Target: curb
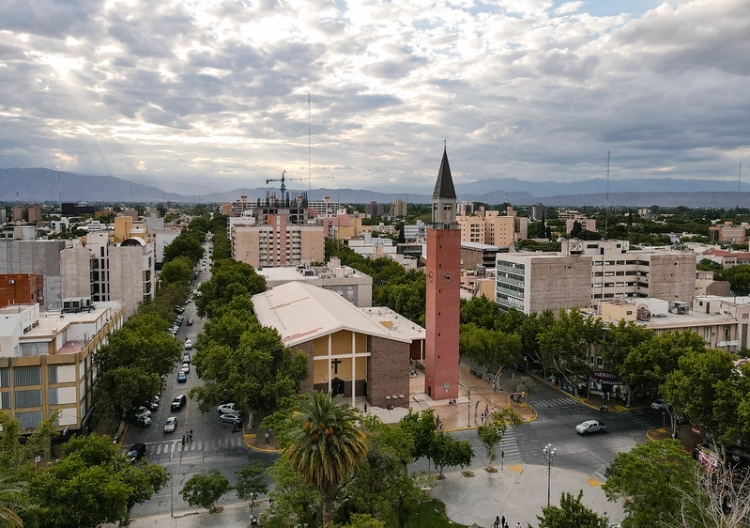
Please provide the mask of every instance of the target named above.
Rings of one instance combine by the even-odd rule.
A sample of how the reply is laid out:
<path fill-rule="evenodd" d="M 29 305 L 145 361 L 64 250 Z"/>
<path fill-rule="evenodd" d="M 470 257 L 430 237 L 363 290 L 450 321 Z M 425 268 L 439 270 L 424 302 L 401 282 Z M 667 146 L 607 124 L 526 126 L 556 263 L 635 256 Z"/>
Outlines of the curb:
<path fill-rule="evenodd" d="M 259 452 L 268 453 L 282 453 L 285 451 L 278 449 L 264 449 L 253 445 L 253 444 L 249 441 L 257 436 L 251 433 L 250 435 L 245 432 L 244 423 L 242 427 L 243 437 L 243 441 L 247 447 L 251 449 Z"/>

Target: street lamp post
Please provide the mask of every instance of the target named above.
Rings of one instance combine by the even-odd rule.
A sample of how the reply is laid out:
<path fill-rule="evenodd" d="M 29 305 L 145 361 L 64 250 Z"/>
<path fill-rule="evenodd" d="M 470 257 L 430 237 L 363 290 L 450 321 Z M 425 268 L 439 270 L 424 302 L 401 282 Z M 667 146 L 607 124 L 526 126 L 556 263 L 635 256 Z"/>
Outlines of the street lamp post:
<path fill-rule="evenodd" d="M 550 500 L 551 478 L 551 466 L 553 461 L 556 454 L 557 448 L 553 447 L 551 443 L 549 443 L 542 449 L 548 463 L 548 478 L 547 507 L 550 508 Z"/>

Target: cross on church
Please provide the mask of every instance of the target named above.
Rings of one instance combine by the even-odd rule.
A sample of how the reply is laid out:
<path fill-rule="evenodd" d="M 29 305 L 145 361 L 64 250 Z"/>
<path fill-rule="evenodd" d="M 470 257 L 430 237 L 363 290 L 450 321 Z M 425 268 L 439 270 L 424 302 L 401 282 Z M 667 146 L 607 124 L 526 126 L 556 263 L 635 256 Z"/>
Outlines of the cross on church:
<path fill-rule="evenodd" d="M 334 359 L 330 362 L 333 364 L 334 368 L 334 374 L 338 374 L 338 364 L 342 363 L 342 361 L 338 359 Z"/>

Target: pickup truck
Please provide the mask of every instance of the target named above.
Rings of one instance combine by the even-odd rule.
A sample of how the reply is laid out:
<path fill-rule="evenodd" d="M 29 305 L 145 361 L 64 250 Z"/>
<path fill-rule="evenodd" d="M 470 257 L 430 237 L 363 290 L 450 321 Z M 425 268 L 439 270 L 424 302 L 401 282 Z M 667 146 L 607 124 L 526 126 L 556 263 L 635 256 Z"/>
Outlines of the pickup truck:
<path fill-rule="evenodd" d="M 588 420 L 576 426 L 576 430 L 579 434 L 584 435 L 593 433 L 602 432 L 606 431 L 606 425 L 598 420 Z"/>

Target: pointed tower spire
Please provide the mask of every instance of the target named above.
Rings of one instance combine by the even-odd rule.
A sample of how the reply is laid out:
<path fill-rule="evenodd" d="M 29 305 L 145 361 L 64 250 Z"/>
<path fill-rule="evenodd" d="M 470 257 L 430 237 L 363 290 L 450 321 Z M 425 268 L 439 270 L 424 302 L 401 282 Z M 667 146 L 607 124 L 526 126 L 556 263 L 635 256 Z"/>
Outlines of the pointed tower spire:
<path fill-rule="evenodd" d="M 449 163 L 447 155 L 447 145 L 444 150 L 433 195 L 433 199 L 438 199 L 438 198 L 455 200 L 456 196 Z"/>
<path fill-rule="evenodd" d="M 435 229 L 451 229 L 455 227 L 456 215 L 456 195 L 453 183 L 451 171 L 447 155 L 447 147 L 444 147 L 444 151 L 433 195 L 432 223 Z"/>

